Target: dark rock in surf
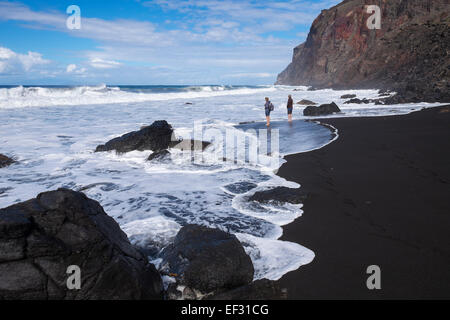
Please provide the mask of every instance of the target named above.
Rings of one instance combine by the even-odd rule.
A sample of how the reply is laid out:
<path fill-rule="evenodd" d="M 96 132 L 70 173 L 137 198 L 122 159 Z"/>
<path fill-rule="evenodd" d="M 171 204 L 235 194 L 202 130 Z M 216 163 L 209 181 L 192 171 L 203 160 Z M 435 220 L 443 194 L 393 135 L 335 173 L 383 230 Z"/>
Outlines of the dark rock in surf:
<path fill-rule="evenodd" d="M 341 111 L 337 105 L 333 102 L 330 104 L 325 104 L 318 106 L 320 107 L 309 106 L 305 108 L 303 112 L 304 116 L 318 116 L 329 115 L 335 113 L 341 112 Z"/>
<path fill-rule="evenodd" d="M 295 188 L 281 187 L 276 188 L 257 192 L 249 198 L 249 201 L 256 201 L 262 203 L 274 202 L 285 203 L 299 204 L 303 202 L 308 196 L 303 192 L 301 188 L 293 189 Z"/>
<path fill-rule="evenodd" d="M 281 288 L 278 282 L 264 279 L 254 281 L 250 284 L 236 288 L 232 290 L 221 292 L 207 298 L 207 300 L 281 300 L 287 298 L 287 293 L 283 290 Z"/>
<path fill-rule="evenodd" d="M 160 150 L 162 151 L 157 151 L 152 153 L 148 158 L 147 161 L 168 161 L 170 158 L 170 152 L 167 150 Z"/>
<path fill-rule="evenodd" d="M 364 98 L 362 99 L 354 98 L 349 100 L 343 103 L 346 104 L 368 104 L 374 101 L 372 100 L 371 100 Z"/>
<path fill-rule="evenodd" d="M 392 92 L 388 90 L 384 89 L 380 90 L 379 89 L 378 95 L 381 97 L 387 97 L 391 96 Z"/>
<path fill-rule="evenodd" d="M 79 299 L 162 299 L 162 282 L 159 273 L 141 252 L 131 245 L 127 237 L 114 220 L 106 214 L 98 202 L 88 198 L 82 193 L 64 189 L 39 194 L 36 198 L 0 210 L 0 299 L 64 299 L 68 300 Z M 81 272 L 81 290 L 68 290 L 66 282 L 69 276 L 66 272 L 70 265 L 80 266 Z"/>
<path fill-rule="evenodd" d="M 101 152 L 114 150 L 119 153 L 124 153 L 137 150 L 138 151 L 150 150 L 157 151 L 168 149 L 172 140 L 173 127 L 164 120 L 156 121 L 151 125 L 143 128 L 141 130 L 128 133 L 122 136 L 111 140 L 104 145 L 99 145 L 94 152 Z"/>
<path fill-rule="evenodd" d="M 343 95 L 339 98 L 344 99 L 350 99 L 355 98 L 358 96 L 355 94 L 345 94 L 347 95 Z"/>
<path fill-rule="evenodd" d="M 296 103 L 299 105 L 314 105 L 318 104 L 314 102 L 306 99 L 304 99 Z"/>
<path fill-rule="evenodd" d="M 12 159 L 2 154 L 0 154 L 0 168 L 2 168 L 10 165 L 14 163 L 15 161 Z"/>
<path fill-rule="evenodd" d="M 186 225 L 178 233 L 173 244 L 164 249 L 161 255 L 162 259 L 163 272 L 176 274 L 179 283 L 200 291 L 206 293 L 222 289 L 230 289 L 249 284 L 253 280 L 254 270 L 252 262 L 239 241 L 235 236 L 220 230 L 196 225 Z"/>

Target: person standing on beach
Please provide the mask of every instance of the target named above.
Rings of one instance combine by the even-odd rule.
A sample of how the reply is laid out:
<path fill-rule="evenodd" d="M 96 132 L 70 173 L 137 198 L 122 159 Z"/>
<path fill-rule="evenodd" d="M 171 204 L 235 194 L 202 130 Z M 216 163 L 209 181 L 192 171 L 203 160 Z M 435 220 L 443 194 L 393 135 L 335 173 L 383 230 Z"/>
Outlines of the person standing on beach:
<path fill-rule="evenodd" d="M 291 95 L 288 95 L 287 109 L 288 117 L 288 122 L 292 122 L 293 105 L 293 100 Z"/>
<path fill-rule="evenodd" d="M 265 113 L 267 122 L 266 126 L 269 127 L 270 125 L 270 112 L 274 110 L 274 106 L 273 105 L 270 101 L 268 97 L 266 97 L 265 100 Z"/>

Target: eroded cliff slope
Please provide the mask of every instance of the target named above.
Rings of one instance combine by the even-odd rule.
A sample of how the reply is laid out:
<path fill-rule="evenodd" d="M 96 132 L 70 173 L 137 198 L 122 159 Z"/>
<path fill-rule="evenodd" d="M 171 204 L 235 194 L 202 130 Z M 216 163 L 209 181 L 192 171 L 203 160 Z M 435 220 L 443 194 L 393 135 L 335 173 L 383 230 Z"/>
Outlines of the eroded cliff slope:
<path fill-rule="evenodd" d="M 403 100 L 416 101 L 422 100 L 431 101 L 449 101 L 450 49 L 450 0 L 346 0 L 329 10 L 323 10 L 313 23 L 306 41 L 294 49 L 293 61 L 278 77 L 277 84 L 292 85 L 305 85 L 321 88 L 349 89 L 354 88 L 374 88 L 395 90 L 403 96 Z M 381 29 L 369 29 L 366 22 L 372 14 L 367 12 L 367 5 L 377 5 L 381 10 Z"/>

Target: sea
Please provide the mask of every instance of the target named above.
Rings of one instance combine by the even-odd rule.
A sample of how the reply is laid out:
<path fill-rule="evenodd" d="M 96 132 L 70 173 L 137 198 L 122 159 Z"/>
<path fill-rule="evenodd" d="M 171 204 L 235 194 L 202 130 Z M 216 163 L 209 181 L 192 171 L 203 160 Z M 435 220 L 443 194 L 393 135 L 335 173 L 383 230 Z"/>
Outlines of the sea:
<path fill-rule="evenodd" d="M 186 86 L 111 86 L 102 84 L 97 86 L 0 86 L 0 152 L 14 158 L 18 162 L 0 170 L 0 209 L 33 198 L 39 193 L 60 188 L 68 188 L 82 192 L 102 205 L 106 213 L 115 219 L 134 244 L 153 247 L 155 254 L 149 257 L 158 265 L 157 252 L 171 243 L 181 227 L 187 224 L 197 224 L 221 229 L 236 235 L 253 261 L 255 269 L 255 280 L 264 278 L 277 280 L 285 274 L 311 262 L 315 258 L 314 248 L 305 248 L 302 244 L 279 240 L 283 232 L 282 226 L 302 217 L 302 204 L 272 202 L 261 204 L 248 200 L 254 193 L 280 186 L 302 188 L 297 184 L 275 175 L 286 155 L 305 152 L 323 147 L 339 138 L 338 128 L 327 127 L 302 114 L 304 106 L 295 105 L 292 124 L 287 123 L 286 104 L 288 94 L 292 95 L 295 102 L 306 98 L 319 104 L 336 102 L 343 112 L 327 117 L 361 117 L 405 114 L 437 105 L 424 103 L 384 106 L 372 104 L 344 104 L 343 94 L 355 94 L 359 98 L 378 98 L 378 90 L 320 90 L 310 91 L 307 87 L 206 85 Z M 157 120 L 165 120 L 173 126 L 176 138 L 199 138 L 212 143 L 203 153 L 177 150 L 173 150 L 171 158 L 161 161 L 146 161 L 152 151 L 135 151 L 123 154 L 112 152 L 94 153 L 95 147 L 113 138 L 151 124 Z M 264 139 L 269 131 L 271 150 L 249 162 L 252 141 L 260 142 Z M 269 97 L 275 107 L 270 130 L 265 130 L 264 97 Z M 234 137 L 244 136 L 248 144 L 227 143 L 227 135 Z M 225 159 L 222 151 L 231 149 L 237 159 Z"/>

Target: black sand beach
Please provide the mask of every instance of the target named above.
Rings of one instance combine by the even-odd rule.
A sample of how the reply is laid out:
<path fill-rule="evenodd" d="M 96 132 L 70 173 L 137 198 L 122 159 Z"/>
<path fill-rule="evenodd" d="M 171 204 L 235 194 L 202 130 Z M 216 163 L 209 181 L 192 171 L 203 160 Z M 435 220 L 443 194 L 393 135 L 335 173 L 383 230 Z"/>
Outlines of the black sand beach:
<path fill-rule="evenodd" d="M 450 298 L 450 106 L 425 110 L 402 116 L 362 118 L 324 119 L 322 123 L 331 124 L 339 130 L 339 139 L 320 150 L 289 156 L 279 172 L 280 176 L 299 183 L 310 195 L 304 204 L 304 215 L 291 224 L 285 227 L 282 239 L 299 243 L 313 250 L 316 256 L 313 262 L 285 275 L 280 281 L 281 285 L 288 289 L 290 299 L 407 299 Z M 368 290 L 366 286 L 366 268 L 370 265 L 378 265 L 381 269 L 381 290 Z"/>

